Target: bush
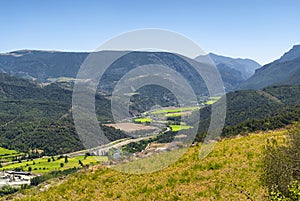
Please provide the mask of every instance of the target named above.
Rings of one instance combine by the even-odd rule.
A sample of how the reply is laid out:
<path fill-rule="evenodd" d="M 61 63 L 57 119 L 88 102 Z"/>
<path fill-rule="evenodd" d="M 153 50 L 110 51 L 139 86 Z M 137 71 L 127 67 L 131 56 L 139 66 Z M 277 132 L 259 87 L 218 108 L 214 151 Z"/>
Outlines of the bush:
<path fill-rule="evenodd" d="M 0 196 L 6 195 L 14 193 L 18 191 L 19 190 L 8 185 L 4 185 L 6 186 L 2 186 L 0 189 Z"/>
<path fill-rule="evenodd" d="M 64 176 L 77 172 L 78 169 L 76 168 L 69 168 L 71 169 L 67 169 L 62 171 L 58 170 L 60 171 L 53 171 L 49 173 L 47 173 L 43 175 L 35 177 L 31 179 L 30 185 L 36 186 L 41 183 L 49 179 Z"/>
<path fill-rule="evenodd" d="M 299 185 L 298 181 L 294 181 L 291 186 L 288 187 L 289 191 L 288 197 L 287 197 L 276 188 L 278 187 L 274 187 L 270 193 L 270 199 L 273 201 L 299 201 L 300 199 L 300 183 Z"/>
<path fill-rule="evenodd" d="M 300 178 L 300 160 L 299 162 L 300 154 L 300 124 L 296 124 L 294 129 L 289 130 L 287 137 L 287 142 L 283 145 L 279 145 L 275 139 L 268 141 L 268 145 L 266 147 L 264 152 L 263 165 L 263 169 L 262 180 L 269 190 L 270 194 L 272 200 L 299 200 L 300 198 L 299 184 Z"/>

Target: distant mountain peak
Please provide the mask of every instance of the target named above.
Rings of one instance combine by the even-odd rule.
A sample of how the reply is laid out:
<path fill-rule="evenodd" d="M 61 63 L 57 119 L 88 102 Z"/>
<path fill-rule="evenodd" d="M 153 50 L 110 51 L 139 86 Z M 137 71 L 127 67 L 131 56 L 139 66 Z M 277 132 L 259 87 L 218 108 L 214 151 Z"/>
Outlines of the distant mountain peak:
<path fill-rule="evenodd" d="M 236 70 L 240 72 L 243 78 L 243 79 L 247 79 L 251 77 L 255 72 L 255 70 L 261 67 L 261 65 L 255 61 L 250 59 L 234 58 L 218 55 L 213 53 L 209 53 L 208 56 L 216 65 L 216 66 L 220 65 L 224 66 L 225 65 L 229 68 Z M 195 58 L 195 60 L 199 61 L 203 61 L 206 57 L 207 55 L 205 56 L 200 56 Z"/>
<path fill-rule="evenodd" d="M 259 65 L 260 65 L 259 63 L 251 59 L 247 58 L 234 58 L 229 56 L 225 56 L 213 53 L 209 53 L 208 56 L 212 57 L 216 57 L 224 59 L 228 59 L 238 61 L 251 61 L 257 63 Z"/>
<path fill-rule="evenodd" d="M 300 58 L 300 45 L 294 45 L 291 50 L 290 50 L 283 55 L 278 61 L 281 62 L 292 61 L 292 60 Z"/>

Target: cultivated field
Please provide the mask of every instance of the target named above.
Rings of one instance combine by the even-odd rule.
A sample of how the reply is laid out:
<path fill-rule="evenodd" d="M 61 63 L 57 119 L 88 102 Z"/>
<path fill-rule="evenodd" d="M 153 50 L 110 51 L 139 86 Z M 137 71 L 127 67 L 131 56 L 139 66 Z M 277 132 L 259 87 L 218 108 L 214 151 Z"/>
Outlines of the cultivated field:
<path fill-rule="evenodd" d="M 80 163 L 79 165 L 79 160 L 84 164 L 82 165 L 87 165 L 96 164 L 100 162 L 105 162 L 107 161 L 107 157 L 103 156 L 89 156 L 85 158 L 85 156 L 79 156 L 68 158 L 68 162 L 66 164 L 65 162 L 65 158 L 63 157 L 56 156 L 52 159 L 51 157 L 34 159 L 34 160 L 25 161 L 20 163 L 18 162 L 0 168 L 0 171 L 7 170 L 13 170 L 17 168 L 18 169 L 24 171 L 29 171 L 29 170 L 34 173 L 43 173 L 60 170 L 63 170 L 75 167 L 81 167 Z"/>
<path fill-rule="evenodd" d="M 106 126 L 110 126 L 115 128 L 118 129 L 122 130 L 126 132 L 132 132 L 142 130 L 152 130 L 157 129 L 156 127 L 143 125 L 143 124 L 127 123 L 118 123 L 114 124 L 106 124 Z"/>
<path fill-rule="evenodd" d="M 0 162 L 3 163 L 8 163 L 12 161 L 12 159 L 18 156 L 20 156 L 24 154 L 19 152 L 18 152 L 15 150 L 10 150 L 0 147 Z"/>

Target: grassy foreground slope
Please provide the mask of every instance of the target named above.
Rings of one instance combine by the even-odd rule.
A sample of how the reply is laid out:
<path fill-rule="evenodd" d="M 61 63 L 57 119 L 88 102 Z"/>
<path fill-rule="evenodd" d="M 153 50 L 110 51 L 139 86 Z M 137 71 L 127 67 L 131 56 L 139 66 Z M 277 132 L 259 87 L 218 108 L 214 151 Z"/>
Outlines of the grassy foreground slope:
<path fill-rule="evenodd" d="M 62 182 L 53 185 L 46 190 L 42 185 L 37 188 L 25 190 L 16 195 L 11 195 L 18 200 L 106 200 L 212 200 L 266 200 L 268 193 L 266 189 L 260 182 L 262 149 L 266 144 L 267 139 L 274 138 L 279 139 L 283 139 L 286 133 L 286 129 L 275 131 L 249 135 L 245 137 L 239 137 L 231 139 L 226 139 L 217 143 L 213 151 L 206 158 L 199 160 L 199 155 L 200 145 L 191 147 L 185 155 L 178 161 L 169 167 L 158 172 L 147 174 L 129 174 L 121 173 L 103 166 L 94 167 L 69 176 Z M 44 188 L 43 193 L 39 190 Z"/>

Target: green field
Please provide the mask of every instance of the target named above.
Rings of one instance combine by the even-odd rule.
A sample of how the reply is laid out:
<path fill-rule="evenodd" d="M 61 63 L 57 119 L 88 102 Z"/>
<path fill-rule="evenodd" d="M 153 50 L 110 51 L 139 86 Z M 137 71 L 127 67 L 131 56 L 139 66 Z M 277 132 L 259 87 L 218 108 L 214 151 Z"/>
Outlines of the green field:
<path fill-rule="evenodd" d="M 165 109 L 157 110 L 150 113 L 154 114 L 158 114 L 171 113 L 178 113 L 186 111 L 191 111 L 196 110 L 201 108 L 199 107 L 185 107 L 181 108 L 167 109 Z"/>
<path fill-rule="evenodd" d="M 217 101 L 210 100 L 206 102 L 203 104 L 210 105 L 211 105 L 215 103 Z"/>
<path fill-rule="evenodd" d="M 10 150 L 0 147 L 0 162 L 2 163 L 11 162 L 14 157 L 23 155 L 23 153 L 20 153 L 15 150 Z"/>
<path fill-rule="evenodd" d="M 28 171 L 30 166 L 32 172 L 37 173 L 44 173 L 52 171 L 69 169 L 70 168 L 77 167 L 81 167 L 80 163 L 79 165 L 79 160 L 81 160 L 84 165 L 91 164 L 96 164 L 103 161 L 103 162 L 107 161 L 107 157 L 103 156 L 89 156 L 85 158 L 84 157 L 86 156 L 77 156 L 72 158 L 68 158 L 68 162 L 66 164 L 64 158 L 58 159 L 58 156 L 54 156 L 55 161 L 52 161 L 51 157 L 49 162 L 48 163 L 48 158 L 41 158 L 23 162 L 19 163 L 19 162 L 2 167 L 0 170 L 12 170 L 16 168 L 19 168 L 24 171 Z M 61 167 L 61 163 L 64 163 L 63 167 Z"/>
<path fill-rule="evenodd" d="M 134 119 L 134 122 L 137 123 L 151 123 L 152 121 L 152 119 L 147 117 L 142 117 L 144 118 L 138 118 Z"/>
<path fill-rule="evenodd" d="M 204 102 L 204 104 L 209 105 L 211 105 L 218 101 L 221 97 L 210 97 L 208 101 Z"/>
<path fill-rule="evenodd" d="M 192 128 L 192 126 L 182 125 L 169 125 L 172 131 L 174 131 L 174 132 L 186 129 L 188 129 Z"/>
<path fill-rule="evenodd" d="M 168 113 L 164 115 L 167 117 L 179 117 L 183 115 L 180 113 Z"/>
<path fill-rule="evenodd" d="M 11 155 L 19 153 L 15 150 L 10 150 L 0 147 L 0 156 L 7 155 Z"/>

